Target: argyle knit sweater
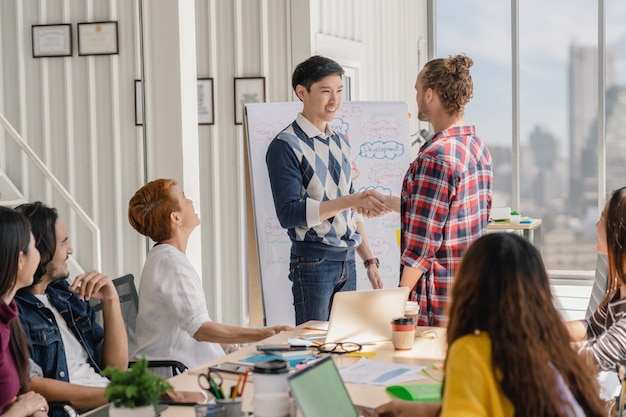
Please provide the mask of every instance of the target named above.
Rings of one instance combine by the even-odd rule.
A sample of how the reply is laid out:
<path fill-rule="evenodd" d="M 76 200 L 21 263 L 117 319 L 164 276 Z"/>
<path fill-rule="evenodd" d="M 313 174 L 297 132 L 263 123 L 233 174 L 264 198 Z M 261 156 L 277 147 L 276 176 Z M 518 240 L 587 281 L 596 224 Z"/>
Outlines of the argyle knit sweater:
<path fill-rule="evenodd" d="M 330 135 L 309 137 L 295 121 L 274 138 L 267 149 L 266 160 L 276 213 L 281 226 L 287 229 L 292 244 L 291 253 L 296 256 L 307 256 L 339 261 L 354 258 L 355 249 L 361 242 L 361 237 L 356 231 L 357 214 L 350 210 L 345 210 L 318 224 L 307 224 L 307 199 L 321 202 L 337 198 L 352 193 L 352 162 L 350 146 L 345 136 L 332 130 Z"/>

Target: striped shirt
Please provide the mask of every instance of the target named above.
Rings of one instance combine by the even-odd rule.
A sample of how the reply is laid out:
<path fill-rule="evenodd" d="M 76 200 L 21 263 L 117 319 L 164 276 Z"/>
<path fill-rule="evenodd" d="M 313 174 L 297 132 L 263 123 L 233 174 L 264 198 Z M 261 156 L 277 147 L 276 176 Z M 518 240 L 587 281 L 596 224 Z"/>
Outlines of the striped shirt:
<path fill-rule="evenodd" d="M 477 137 L 473 126 L 450 127 L 434 135 L 430 141 L 424 144 L 416 158 L 409 167 L 404 179 L 401 200 L 402 237 L 401 242 L 401 265 L 421 270 L 423 275 L 411 292 L 411 299 L 420 303 L 419 325 L 445 325 L 447 318 L 445 309 L 449 301 L 448 293 L 451 288 L 455 271 L 466 248 L 486 230 L 491 207 L 493 174 L 491 154 L 481 140 Z"/>
<path fill-rule="evenodd" d="M 583 321 L 587 326 L 587 339 L 588 343 L 582 349 L 583 353 L 592 354 L 598 366 L 602 370 L 611 370 L 616 371 L 616 364 L 626 362 L 626 299 L 620 299 L 620 291 L 610 301 L 609 303 L 600 307 L 588 318 Z"/>

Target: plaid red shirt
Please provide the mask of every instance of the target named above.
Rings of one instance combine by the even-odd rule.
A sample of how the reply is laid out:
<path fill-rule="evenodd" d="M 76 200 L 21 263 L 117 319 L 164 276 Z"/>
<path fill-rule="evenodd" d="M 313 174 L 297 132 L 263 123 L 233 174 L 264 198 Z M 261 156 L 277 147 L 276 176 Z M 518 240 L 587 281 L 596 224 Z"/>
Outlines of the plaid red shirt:
<path fill-rule="evenodd" d="M 491 207 L 493 174 L 491 155 L 481 140 L 477 137 L 473 126 L 451 127 L 438 133 L 422 147 L 416 158 L 411 164 L 404 178 L 401 199 L 402 238 L 401 251 L 401 265 L 421 270 L 423 275 L 411 292 L 410 298 L 420 303 L 419 325 L 445 325 L 447 321 L 448 292 L 451 288 L 455 271 L 466 248 L 483 233 L 487 226 Z"/>

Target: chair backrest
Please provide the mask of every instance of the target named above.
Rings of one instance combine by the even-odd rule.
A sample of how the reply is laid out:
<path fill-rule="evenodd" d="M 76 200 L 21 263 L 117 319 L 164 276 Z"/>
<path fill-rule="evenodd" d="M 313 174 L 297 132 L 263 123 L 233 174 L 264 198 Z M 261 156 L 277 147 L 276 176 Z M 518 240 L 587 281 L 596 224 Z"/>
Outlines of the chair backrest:
<path fill-rule="evenodd" d="M 133 274 L 128 274 L 113 280 L 113 282 L 119 295 L 121 311 L 128 337 L 129 351 L 129 355 L 135 351 L 136 343 L 136 323 L 138 312 L 138 305 L 139 301 Z M 166 377 L 170 377 L 185 372 L 188 368 L 181 362 L 170 360 L 149 360 L 148 365 L 150 372 Z M 101 309 L 101 305 L 99 301 L 95 301 L 92 305 L 97 314 L 97 318 L 102 324 Z M 130 361 L 129 366 L 135 362 Z"/>
<path fill-rule="evenodd" d="M 605 296 L 606 294 L 608 282 L 607 278 L 608 274 L 608 255 L 597 253 L 597 263 L 595 273 L 594 282 L 586 314 L 587 318 L 591 316 Z"/>
<path fill-rule="evenodd" d="M 136 345 L 135 329 L 138 310 L 138 294 L 135 286 L 133 274 L 128 274 L 121 277 L 114 279 L 113 282 L 119 295 L 121 311 L 127 334 L 129 346 L 129 352 L 133 352 Z M 94 300 L 90 303 L 97 315 L 97 319 L 102 325 L 102 319 L 101 304 L 98 300 Z"/>

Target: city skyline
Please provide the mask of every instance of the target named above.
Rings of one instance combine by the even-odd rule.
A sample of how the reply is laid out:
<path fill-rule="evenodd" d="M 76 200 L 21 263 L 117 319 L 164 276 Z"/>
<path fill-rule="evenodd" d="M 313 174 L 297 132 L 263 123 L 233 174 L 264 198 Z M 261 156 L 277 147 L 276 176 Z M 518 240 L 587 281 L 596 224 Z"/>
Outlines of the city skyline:
<path fill-rule="evenodd" d="M 538 0 L 526 0 L 519 5 L 520 95 L 520 139 L 523 144 L 527 144 L 531 133 L 538 125 L 556 136 L 559 146 L 559 155 L 569 159 L 568 84 L 569 56 L 571 45 L 597 47 L 597 5 L 584 0 L 565 0 L 546 2 Z M 464 1 L 439 0 L 437 4 L 437 57 L 466 52 L 474 61 L 472 72 L 475 86 L 473 99 L 466 107 L 466 122 L 477 126 L 478 135 L 489 144 L 506 145 L 511 143 L 511 87 L 510 2 L 471 0 Z M 621 23 L 626 17 L 626 2 L 622 3 L 614 0 L 606 2 L 606 37 L 607 49 L 614 50 L 615 82 L 626 86 L 626 31 Z"/>
<path fill-rule="evenodd" d="M 597 177 L 597 76 L 598 32 L 597 3 L 584 0 L 553 0 L 549 2 L 527 0 L 519 3 L 519 50 L 520 180 L 521 214 L 542 219 L 542 254 L 548 269 L 591 270 L 595 264 L 596 231 L 594 226 L 598 217 L 598 204 L 602 205 L 604 197 L 598 194 Z M 494 206 L 510 206 L 512 189 L 511 145 L 512 115 L 510 2 L 479 0 L 456 1 L 437 0 L 437 57 L 465 53 L 473 59 L 474 98 L 466 107 L 465 123 L 476 125 L 477 133 L 491 149 L 494 162 Z M 606 151 L 607 191 L 622 185 L 626 174 L 626 130 L 624 122 L 626 105 L 626 30 L 620 22 L 626 18 L 626 2 L 605 1 L 606 13 Z"/>

